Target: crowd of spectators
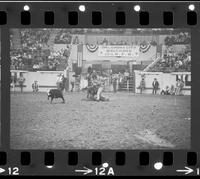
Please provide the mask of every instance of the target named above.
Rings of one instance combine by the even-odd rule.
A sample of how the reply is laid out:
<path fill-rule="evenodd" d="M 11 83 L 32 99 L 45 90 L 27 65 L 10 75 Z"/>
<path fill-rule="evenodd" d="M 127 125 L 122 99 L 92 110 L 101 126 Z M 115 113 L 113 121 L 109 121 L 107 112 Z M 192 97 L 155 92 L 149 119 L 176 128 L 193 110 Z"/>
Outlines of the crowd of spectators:
<path fill-rule="evenodd" d="M 92 34 L 96 33 L 101 34 L 122 34 L 126 32 L 126 29 L 124 29 L 116 28 L 118 29 L 114 28 L 116 29 L 108 28 L 106 29 L 88 29 L 87 32 L 88 33 Z"/>
<path fill-rule="evenodd" d="M 186 47 L 185 49 L 179 52 L 168 50 L 165 51 L 161 60 L 156 63 L 156 65 L 151 68 L 150 71 L 163 72 L 179 72 L 186 71 L 190 72 L 191 70 L 191 52 L 190 48 L 191 38 L 189 33 L 185 32 L 181 32 L 175 35 L 165 37 L 165 45 L 170 48 L 167 49 L 169 49 L 174 46 L 175 45 L 181 45 Z"/>
<path fill-rule="evenodd" d="M 68 58 L 70 54 L 70 48 L 68 45 L 66 49 L 62 49 L 58 51 L 54 52 L 55 51 L 51 51 L 49 56 L 48 57 L 48 64 L 49 70 L 56 70 L 58 65 L 60 65 L 63 61 L 66 64 L 68 64 Z"/>
<path fill-rule="evenodd" d="M 87 33 L 87 30 L 89 29 L 78 28 L 74 28 L 69 30 L 67 31 L 69 31 L 73 34 L 83 34 Z"/>
<path fill-rule="evenodd" d="M 125 39 L 118 39 L 120 38 L 112 39 L 107 39 L 106 37 L 101 39 L 96 39 L 95 42 L 88 42 L 88 44 L 92 43 L 90 44 L 105 45 L 125 45 L 123 46 L 129 45 L 133 45 L 131 46 L 138 45 L 142 45 L 150 43 L 152 46 L 156 46 L 157 44 L 157 42 L 153 40 L 147 41 L 149 40 L 145 40 L 141 42 L 138 42 Z"/>
<path fill-rule="evenodd" d="M 182 53 L 164 54 L 162 59 L 156 63 L 156 65 L 150 69 L 150 71 L 163 72 L 176 72 L 187 71 L 191 71 L 191 53 L 189 52 L 184 52 Z"/>
<path fill-rule="evenodd" d="M 29 50 L 33 51 L 36 50 L 40 50 L 45 47 L 48 46 L 48 42 L 50 35 L 50 30 L 46 29 L 39 30 L 37 29 L 24 29 L 20 31 L 21 35 L 21 40 L 22 48 L 25 50 Z"/>
<path fill-rule="evenodd" d="M 11 70 L 20 70 L 18 69 L 23 70 L 25 69 L 25 60 L 22 52 L 20 51 L 11 51 L 10 56 L 11 54 L 11 59 L 10 59 L 11 61 L 10 66 Z"/>
<path fill-rule="evenodd" d="M 64 61 L 67 65 L 67 61 L 70 54 L 70 44 L 79 44 L 80 40 L 78 36 L 72 39 L 72 34 L 91 33 L 96 33 L 100 31 L 100 33 L 110 33 L 114 34 L 119 32 L 124 33 L 125 31 L 124 29 L 63 29 L 59 30 L 55 38 L 54 43 L 61 43 L 68 44 L 67 49 L 62 49 L 57 52 L 52 51 L 48 46 L 48 43 L 52 29 L 24 29 L 20 30 L 21 44 L 21 50 L 11 48 L 11 69 L 17 69 L 42 70 L 56 70 L 58 65 L 63 63 Z M 152 71 L 190 71 L 191 65 L 191 57 L 190 52 L 185 52 L 183 53 L 167 53 L 163 55 L 163 59 L 158 62 L 151 70 Z M 185 32 L 180 32 L 179 34 L 166 37 L 165 41 L 169 46 L 172 42 L 175 44 L 186 44 L 190 43 L 190 35 Z M 126 40 L 120 39 L 117 41 L 111 41 L 105 37 L 97 42 L 97 44 L 102 45 L 130 45 L 131 42 L 129 42 Z M 11 46 L 13 46 L 13 40 L 11 40 Z M 11 39 L 14 37 L 11 33 Z"/>
<path fill-rule="evenodd" d="M 133 29 L 115 28 L 105 28 L 107 29 L 101 28 L 75 28 L 71 29 L 63 29 L 63 31 L 68 32 L 72 34 L 113 34 L 127 34 L 125 33 L 132 34 L 138 34 L 145 33 L 150 35 L 155 34 L 175 34 L 180 33 L 184 30 L 174 29 L 170 30 L 170 31 L 167 29 L 157 29 L 159 28 L 153 29 L 147 29 L 141 28 Z"/>
<path fill-rule="evenodd" d="M 18 70 L 32 70 L 39 69 L 44 67 L 44 62 L 47 55 L 44 49 L 42 49 L 49 45 L 48 44 L 48 40 L 50 35 L 50 30 L 46 29 L 40 29 L 42 30 L 34 29 L 22 29 L 24 30 L 20 30 L 21 49 L 14 49 L 13 42 L 13 34 L 11 34 L 11 49 L 12 49 L 10 54 L 11 56 L 11 69 Z"/>
<path fill-rule="evenodd" d="M 181 29 L 162 29 L 156 28 L 152 29 L 142 28 L 131 29 L 119 28 L 105 28 L 107 29 L 101 28 L 75 28 L 73 29 L 67 29 L 67 31 L 73 34 L 113 34 L 111 35 L 118 34 L 128 34 L 141 35 L 141 33 L 152 35 L 154 34 L 158 35 L 159 34 L 164 34 L 162 35 L 171 34 L 184 33 L 188 33 L 186 32 L 185 32 Z"/>
<path fill-rule="evenodd" d="M 98 41 L 97 39 L 97 45 L 129 45 L 127 41 L 126 40 L 114 41 L 110 41 L 105 38 L 101 41 Z"/>
<path fill-rule="evenodd" d="M 58 34 L 56 36 L 54 42 L 56 44 L 70 44 L 72 39 L 72 36 L 70 30 L 69 30 L 64 29 L 60 30 Z"/>
<path fill-rule="evenodd" d="M 60 65 L 62 61 L 66 62 L 67 64 L 67 60 L 69 55 L 69 49 L 61 49 L 61 50 L 56 52 L 44 51 L 34 51 L 33 53 L 29 52 L 28 53 L 17 50 L 18 51 L 11 51 L 11 69 L 14 70 L 30 70 L 34 71 L 41 70 L 47 70 L 51 71 L 57 70 L 58 65 Z"/>
<path fill-rule="evenodd" d="M 48 41 L 51 33 L 51 30 L 45 29 L 40 30 L 32 29 L 24 29 L 20 31 L 21 43 L 21 49 L 15 49 L 13 45 L 13 34 L 11 34 L 11 69 L 16 70 L 31 70 L 35 71 L 40 70 L 57 70 L 58 65 L 64 60 L 66 62 L 69 56 L 70 52 L 70 48 L 69 44 L 66 48 L 67 49 L 62 49 L 59 51 L 55 52 L 49 49 L 48 45 Z"/>
<path fill-rule="evenodd" d="M 165 45 L 169 46 L 179 44 L 189 44 L 191 42 L 191 38 L 188 32 L 181 32 L 175 35 L 169 36 L 168 35 L 165 39 Z"/>

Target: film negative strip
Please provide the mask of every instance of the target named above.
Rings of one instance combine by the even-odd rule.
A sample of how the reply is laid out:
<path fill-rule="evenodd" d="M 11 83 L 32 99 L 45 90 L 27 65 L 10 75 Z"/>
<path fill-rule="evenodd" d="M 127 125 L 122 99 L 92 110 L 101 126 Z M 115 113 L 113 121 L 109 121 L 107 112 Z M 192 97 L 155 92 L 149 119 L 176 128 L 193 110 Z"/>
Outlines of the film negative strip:
<path fill-rule="evenodd" d="M 200 83 L 200 49 L 199 45 L 200 41 L 200 2 L 116 2 L 112 1 L 106 2 L 29 2 L 25 1 L 13 2 L 1 1 L 0 6 L 0 27 L 1 37 L 0 41 L 1 63 L 1 86 L 0 175 L 80 175 L 93 176 L 177 175 L 184 176 L 189 175 L 200 176 L 200 160 L 199 156 L 200 148 L 200 124 L 199 115 Z"/>

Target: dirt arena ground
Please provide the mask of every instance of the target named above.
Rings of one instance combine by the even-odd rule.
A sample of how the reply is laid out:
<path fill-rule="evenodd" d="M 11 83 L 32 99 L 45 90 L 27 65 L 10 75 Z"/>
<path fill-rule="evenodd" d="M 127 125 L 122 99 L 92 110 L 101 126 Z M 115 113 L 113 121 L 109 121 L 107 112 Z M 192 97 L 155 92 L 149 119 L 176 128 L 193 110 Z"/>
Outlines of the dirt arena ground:
<path fill-rule="evenodd" d="M 72 93 L 65 93 L 66 104 L 61 104 L 62 99 L 55 99 L 52 105 L 47 99 L 47 93 L 41 93 L 36 94 L 28 93 L 11 93 L 11 148 L 14 149 L 159 149 L 163 148 L 172 149 L 186 149 L 190 148 L 190 96 L 171 96 L 149 95 L 143 95 L 123 92 L 113 93 L 106 93 L 103 95 L 110 98 L 110 102 L 103 102 L 87 101 L 85 93 L 81 92 L 79 93 L 76 92 Z"/>

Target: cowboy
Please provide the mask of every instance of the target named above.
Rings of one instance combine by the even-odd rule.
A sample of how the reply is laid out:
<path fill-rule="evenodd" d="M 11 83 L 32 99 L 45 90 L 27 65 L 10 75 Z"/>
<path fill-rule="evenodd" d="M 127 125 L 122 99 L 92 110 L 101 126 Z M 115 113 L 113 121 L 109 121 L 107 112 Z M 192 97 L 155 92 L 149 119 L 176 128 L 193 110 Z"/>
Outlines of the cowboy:
<path fill-rule="evenodd" d="M 98 77 L 94 79 L 93 82 L 93 86 L 97 88 L 97 94 L 95 100 L 100 101 L 100 100 L 102 101 L 106 101 L 110 100 L 102 96 L 103 88 L 104 90 L 105 80 L 100 77 Z"/>
<path fill-rule="evenodd" d="M 34 93 L 38 92 L 39 88 L 38 83 L 37 82 L 39 81 L 34 81 L 34 83 L 32 85 L 33 92 L 36 92 Z"/>
<path fill-rule="evenodd" d="M 183 96 L 182 91 L 184 87 L 184 81 L 182 80 L 180 80 L 180 89 L 179 93 L 181 96 L 182 94 Z"/>
<path fill-rule="evenodd" d="M 87 77 L 88 82 L 87 93 L 87 97 L 88 99 L 90 94 L 91 95 L 91 93 L 90 93 L 92 86 L 93 88 L 92 80 L 93 76 L 93 72 L 91 67 L 88 68 L 88 73 L 86 79 Z M 92 96 L 90 96 L 90 97 L 91 97 Z"/>
<path fill-rule="evenodd" d="M 140 94 L 142 94 L 142 93 L 145 88 L 145 82 L 143 77 L 142 76 L 142 80 L 141 80 L 139 88 L 140 88 Z"/>
<path fill-rule="evenodd" d="M 153 88 L 153 89 L 152 93 L 155 94 L 156 94 L 158 89 L 159 89 L 159 84 L 156 78 L 154 78 L 154 80 L 152 84 Z"/>
<path fill-rule="evenodd" d="M 25 77 L 24 79 L 23 74 L 21 71 L 20 76 L 18 80 L 19 85 L 20 87 L 22 93 L 23 91 L 23 85 L 25 81 Z"/>
<path fill-rule="evenodd" d="M 70 81 L 71 85 L 71 90 L 69 91 L 73 92 L 74 91 L 75 81 L 75 75 L 73 75 Z"/>
<path fill-rule="evenodd" d="M 181 84 L 181 80 L 179 79 L 177 79 L 175 93 L 175 95 L 180 95 Z"/>
<path fill-rule="evenodd" d="M 57 88 L 59 88 L 60 79 L 60 75 L 62 74 L 59 74 L 58 73 L 56 82 Z"/>
<path fill-rule="evenodd" d="M 112 81 L 113 87 L 113 91 L 116 92 L 117 92 L 117 78 L 115 74 L 115 76 L 113 75 Z"/>
<path fill-rule="evenodd" d="M 64 74 L 59 74 L 57 80 L 57 88 L 61 90 L 63 87 Z"/>

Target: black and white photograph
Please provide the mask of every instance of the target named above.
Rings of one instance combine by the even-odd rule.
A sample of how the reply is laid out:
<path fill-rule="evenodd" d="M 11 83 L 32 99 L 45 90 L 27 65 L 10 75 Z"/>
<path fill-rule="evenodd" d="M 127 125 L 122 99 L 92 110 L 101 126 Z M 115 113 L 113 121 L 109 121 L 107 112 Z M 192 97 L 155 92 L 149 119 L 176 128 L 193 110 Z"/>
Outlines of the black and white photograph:
<path fill-rule="evenodd" d="M 0 148 L 1 146 L 1 136 L 2 138 L 1 131 L 1 28 L 0 31 Z"/>
<path fill-rule="evenodd" d="M 157 149 L 190 149 L 191 145 L 191 50 L 191 34 L 189 29 L 163 28 L 135 28 L 131 29 L 121 28 L 59 28 L 12 28 L 10 32 L 10 127 L 10 149 L 56 149 L 60 150 L 81 149 L 85 150 L 94 149 L 100 150 L 105 149 L 144 150 Z"/>

